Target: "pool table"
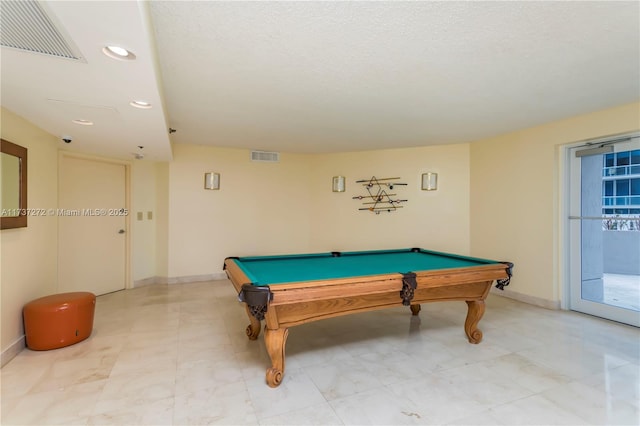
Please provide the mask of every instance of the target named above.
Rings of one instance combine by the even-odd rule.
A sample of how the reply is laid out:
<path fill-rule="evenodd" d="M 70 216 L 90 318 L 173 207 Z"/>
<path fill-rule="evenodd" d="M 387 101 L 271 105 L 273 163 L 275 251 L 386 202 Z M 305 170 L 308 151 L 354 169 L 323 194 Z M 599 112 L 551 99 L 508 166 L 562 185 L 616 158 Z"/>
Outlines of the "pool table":
<path fill-rule="evenodd" d="M 415 248 L 407 249 L 248 257 L 230 257 L 225 260 L 224 268 L 246 309 L 250 322 L 245 334 L 253 341 L 259 336 L 262 320 L 266 321 L 264 339 L 272 364 L 266 373 L 267 385 L 277 387 L 283 379 L 285 360 L 285 347 L 289 327 L 337 316 L 403 305 L 409 306 L 413 315 L 419 314 L 421 302 L 461 300 L 467 302 L 468 308 L 464 329 L 470 343 L 479 343 L 482 339 L 482 333 L 477 326 L 485 310 L 485 300 L 495 279 L 499 288 L 509 284 L 513 264 Z"/>

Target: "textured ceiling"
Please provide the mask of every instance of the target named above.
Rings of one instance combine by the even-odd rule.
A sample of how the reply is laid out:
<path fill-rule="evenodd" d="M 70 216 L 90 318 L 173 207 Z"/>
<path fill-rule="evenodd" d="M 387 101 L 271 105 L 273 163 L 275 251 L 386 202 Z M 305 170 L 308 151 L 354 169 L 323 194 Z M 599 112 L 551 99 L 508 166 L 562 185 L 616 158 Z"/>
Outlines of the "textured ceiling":
<path fill-rule="evenodd" d="M 2 48 L 2 104 L 55 135 L 74 134 L 74 142 L 61 148 L 129 158 L 138 145 L 144 145 L 149 159 L 171 159 L 170 141 L 276 151 L 311 152 L 354 151 L 470 141 L 584 113 L 640 100 L 640 2 L 335 2 L 85 1 L 57 1 L 44 3 L 83 56 L 82 63 Z M 134 50 L 138 60 L 128 63 L 110 60 L 99 51 L 108 42 Z M 143 99 L 155 104 L 152 110 L 135 110 L 127 104 L 134 99 Z M 97 123 L 89 129 L 69 123 L 74 118 L 90 118 Z M 169 136 L 168 127 L 178 130 Z"/>
<path fill-rule="evenodd" d="M 304 152 L 326 152 L 376 149 L 469 141 L 640 99 L 640 24 L 639 3 L 599 2 L 218 2 L 156 2 L 151 8 L 171 125 L 179 129 L 173 141 L 263 149 Z"/>

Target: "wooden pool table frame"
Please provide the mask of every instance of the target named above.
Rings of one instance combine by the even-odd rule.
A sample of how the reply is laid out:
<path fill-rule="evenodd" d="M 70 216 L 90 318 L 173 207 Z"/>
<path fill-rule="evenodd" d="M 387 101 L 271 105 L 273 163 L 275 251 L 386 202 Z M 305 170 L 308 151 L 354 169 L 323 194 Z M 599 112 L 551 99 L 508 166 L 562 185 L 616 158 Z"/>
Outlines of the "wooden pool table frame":
<path fill-rule="evenodd" d="M 338 316 L 404 305 L 409 305 L 413 315 L 418 315 L 421 303 L 440 301 L 465 301 L 468 306 L 464 329 L 470 343 L 478 344 L 484 336 L 477 326 L 485 311 L 485 301 L 494 280 L 509 280 L 512 264 L 498 263 L 467 267 L 425 271 L 412 274 L 402 274 L 398 273 L 370 276 L 279 284 L 270 286 L 252 286 L 250 280 L 232 257 L 225 261 L 225 270 L 245 306 L 251 324 L 245 329 L 249 340 L 256 340 L 260 333 L 261 319 L 265 320 L 265 344 L 272 363 L 266 372 L 266 382 L 271 387 L 276 387 L 281 383 L 285 368 L 285 348 L 289 327 Z"/>

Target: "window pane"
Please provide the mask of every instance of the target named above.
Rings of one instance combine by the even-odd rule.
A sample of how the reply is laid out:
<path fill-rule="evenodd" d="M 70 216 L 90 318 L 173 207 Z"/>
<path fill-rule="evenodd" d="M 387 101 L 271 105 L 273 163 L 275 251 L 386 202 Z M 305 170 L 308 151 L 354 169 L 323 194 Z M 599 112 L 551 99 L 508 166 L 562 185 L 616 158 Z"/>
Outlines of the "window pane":
<path fill-rule="evenodd" d="M 611 209 L 603 209 L 604 214 L 613 214 L 613 211 L 615 210 Z"/>
<path fill-rule="evenodd" d="M 614 181 L 604 181 L 604 189 L 603 187 L 604 192 L 604 196 L 613 196 Z"/>
<path fill-rule="evenodd" d="M 632 151 L 631 152 L 631 161 L 630 159 L 631 164 L 640 164 L 640 150 L 634 150 Z"/>
<path fill-rule="evenodd" d="M 616 196 L 628 196 L 629 194 L 629 179 L 622 179 L 616 181 Z"/>
<path fill-rule="evenodd" d="M 614 153 L 604 154 L 604 167 L 610 167 L 614 166 Z"/>
<path fill-rule="evenodd" d="M 629 210 L 630 209 L 615 209 L 614 212 L 616 214 L 624 215 L 628 214 Z"/>
<path fill-rule="evenodd" d="M 624 151 L 626 152 L 620 152 L 616 154 L 616 165 L 620 166 L 629 165 L 630 156 L 630 152 L 628 151 Z"/>
<path fill-rule="evenodd" d="M 630 190 L 631 195 L 640 195 L 640 178 L 635 178 L 630 180 L 631 182 L 631 192 Z"/>

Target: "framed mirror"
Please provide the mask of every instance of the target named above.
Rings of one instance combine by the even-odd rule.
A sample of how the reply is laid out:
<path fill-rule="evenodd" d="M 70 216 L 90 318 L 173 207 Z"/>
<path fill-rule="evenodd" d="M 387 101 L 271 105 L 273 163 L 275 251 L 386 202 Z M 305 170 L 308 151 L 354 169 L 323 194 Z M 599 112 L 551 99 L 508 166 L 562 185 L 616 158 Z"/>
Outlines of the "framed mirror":
<path fill-rule="evenodd" d="M 0 188 L 1 192 L 0 205 L 0 229 L 18 228 L 27 226 L 27 149 L 21 146 L 12 143 L 0 138 Z"/>

